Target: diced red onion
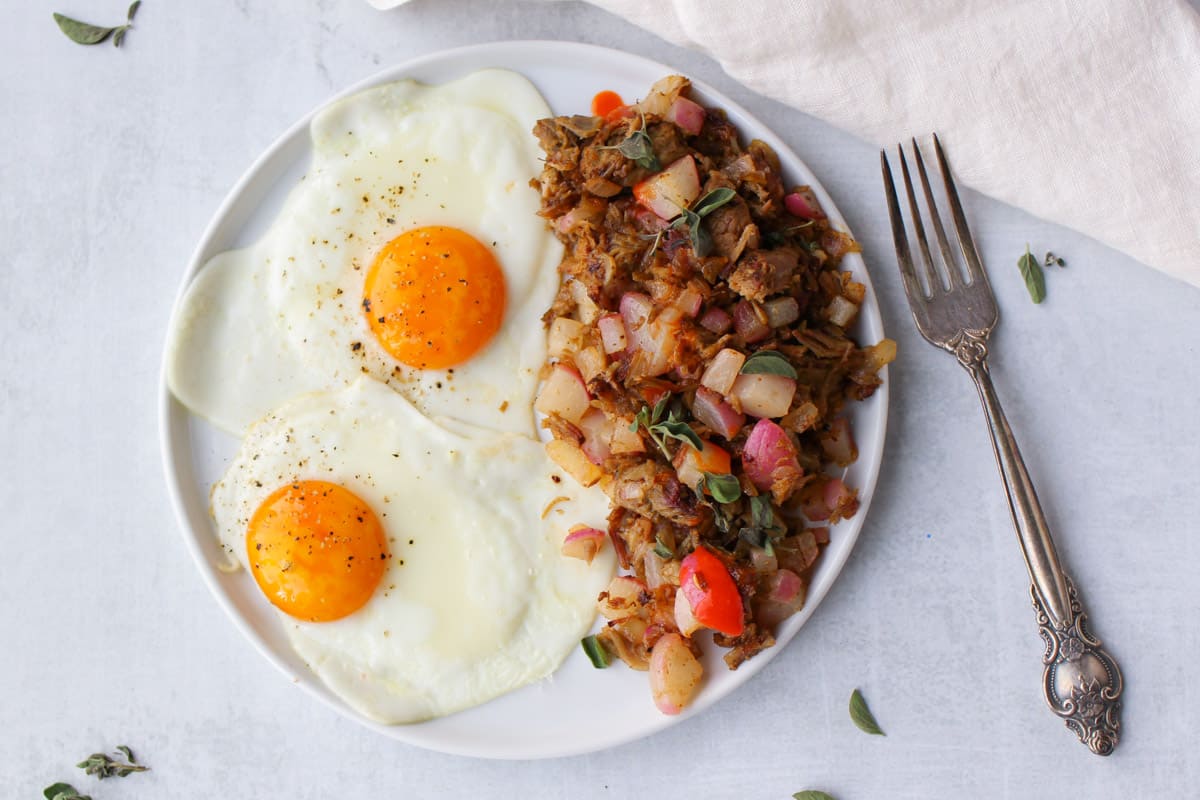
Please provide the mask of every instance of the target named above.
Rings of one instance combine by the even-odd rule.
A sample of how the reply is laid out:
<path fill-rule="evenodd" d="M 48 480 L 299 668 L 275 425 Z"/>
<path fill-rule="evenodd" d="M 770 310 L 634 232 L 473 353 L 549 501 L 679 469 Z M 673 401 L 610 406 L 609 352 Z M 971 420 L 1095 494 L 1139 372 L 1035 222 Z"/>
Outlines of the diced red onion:
<path fill-rule="evenodd" d="M 727 440 L 732 440 L 745 423 L 745 416 L 737 411 L 725 401 L 722 395 L 704 386 L 700 386 L 697 390 L 692 408 L 693 417 Z"/>
<path fill-rule="evenodd" d="M 599 318 L 597 323 L 605 353 L 609 354 L 624 351 L 628 345 L 625 326 L 622 317 L 618 314 L 607 314 Z"/>
<path fill-rule="evenodd" d="M 759 313 L 750 302 L 743 300 L 735 304 L 733 317 L 735 330 L 745 343 L 757 342 L 767 338 L 771 333 L 771 329 L 764 318 L 760 318 Z"/>
<path fill-rule="evenodd" d="M 597 529 L 584 526 L 574 526 L 565 538 L 561 549 L 562 555 L 583 560 L 590 564 L 603 545 L 607 536 L 605 532 Z"/>
<path fill-rule="evenodd" d="M 775 481 L 789 472 L 799 474 L 800 470 L 796 449 L 782 428 L 770 420 L 760 419 L 751 431 L 743 448 L 742 463 L 747 477 L 761 491 L 769 491 Z"/>
<path fill-rule="evenodd" d="M 732 317 L 728 313 L 721 309 L 717 308 L 712 308 L 703 315 L 699 320 L 699 324 L 706 329 L 716 334 L 720 335 L 728 331 L 733 321 Z"/>
<path fill-rule="evenodd" d="M 763 308 L 767 316 L 767 323 L 771 328 L 776 328 L 791 324 L 799 318 L 800 314 L 799 305 L 795 297 L 788 296 L 772 299 L 763 304 Z"/>

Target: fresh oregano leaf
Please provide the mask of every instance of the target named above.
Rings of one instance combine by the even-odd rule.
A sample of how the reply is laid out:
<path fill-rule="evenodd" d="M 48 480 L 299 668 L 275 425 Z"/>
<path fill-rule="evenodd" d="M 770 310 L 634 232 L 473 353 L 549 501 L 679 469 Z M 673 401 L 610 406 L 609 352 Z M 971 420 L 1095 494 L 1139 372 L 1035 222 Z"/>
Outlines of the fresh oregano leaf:
<path fill-rule="evenodd" d="M 133 773 L 147 771 L 148 767 L 138 764 L 130 748 L 123 745 L 117 748 L 124 761 L 104 753 L 95 753 L 76 765 L 79 769 L 84 769 L 86 774 L 94 775 L 100 779 L 104 779 L 112 777 L 125 777 Z"/>
<path fill-rule="evenodd" d="M 740 370 L 740 374 L 768 374 L 784 376 L 796 380 L 797 374 L 794 368 L 783 354 L 774 350 L 762 350 L 753 354 L 745 361 Z"/>
<path fill-rule="evenodd" d="M 122 26 L 115 31 L 113 38 L 114 47 L 120 48 L 128 29 L 128 26 Z"/>
<path fill-rule="evenodd" d="M 721 187 L 712 190 L 699 199 L 693 206 L 692 211 L 700 217 L 706 216 L 729 202 L 736 196 L 736 192 L 732 189 L 727 187 Z"/>
<path fill-rule="evenodd" d="M 82 795 L 71 785 L 63 782 L 59 782 L 45 788 L 43 793 L 46 800 L 91 800 L 90 796 Z"/>
<path fill-rule="evenodd" d="M 869 734 L 882 736 L 886 735 L 878 725 L 859 689 L 856 688 L 851 695 L 849 703 L 849 712 L 851 719 L 859 729 Z"/>
<path fill-rule="evenodd" d="M 1035 304 L 1039 304 L 1045 299 L 1046 291 L 1042 265 L 1032 256 L 1028 244 L 1026 251 L 1018 261 L 1018 266 L 1032 300 Z"/>
<path fill-rule="evenodd" d="M 773 530 L 777 527 L 773 510 L 770 498 L 765 495 L 758 495 L 750 498 L 751 515 L 753 524 L 757 527 L 767 531 Z"/>
<path fill-rule="evenodd" d="M 817 790 L 806 790 L 792 794 L 793 800 L 835 800 L 832 796 L 824 792 Z"/>
<path fill-rule="evenodd" d="M 660 536 L 656 536 L 653 551 L 655 554 L 664 559 L 670 559 L 674 557 L 674 553 L 673 549 L 667 546 Z"/>
<path fill-rule="evenodd" d="M 134 0 L 129 7 L 127 11 L 127 23 L 131 23 L 133 20 L 141 4 L 141 0 Z"/>
<path fill-rule="evenodd" d="M 645 169 L 657 172 L 662 168 L 653 148 L 653 143 L 645 128 L 645 120 L 642 116 L 642 127 L 635 131 L 631 131 L 623 141 L 617 145 L 601 147 L 597 149 L 606 150 L 615 149 L 623 155 Z"/>
<path fill-rule="evenodd" d="M 736 502 L 742 496 L 741 486 L 737 478 L 731 474 L 716 474 L 708 472 L 702 472 L 705 487 L 716 501 L 723 504 Z"/>
<path fill-rule="evenodd" d="M 82 45 L 94 45 L 104 41 L 117 31 L 119 27 L 105 27 L 97 26 L 71 18 L 59 13 L 54 13 L 53 18 L 62 32 L 73 41 Z"/>
<path fill-rule="evenodd" d="M 676 419 L 672 413 L 668 419 L 651 426 L 651 432 L 656 433 L 664 439 L 671 438 L 689 444 L 698 450 L 703 450 L 703 442 L 687 423 Z"/>

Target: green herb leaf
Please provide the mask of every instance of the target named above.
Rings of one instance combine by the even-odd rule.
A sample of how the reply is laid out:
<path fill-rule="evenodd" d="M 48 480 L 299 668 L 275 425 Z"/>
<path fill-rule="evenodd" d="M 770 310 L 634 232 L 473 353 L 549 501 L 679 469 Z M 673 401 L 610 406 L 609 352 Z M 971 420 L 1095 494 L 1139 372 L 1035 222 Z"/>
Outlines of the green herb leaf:
<path fill-rule="evenodd" d="M 731 474 L 716 474 L 708 472 L 703 472 L 703 483 L 716 501 L 723 504 L 736 502 L 742 496 L 741 486 L 737 478 Z"/>
<path fill-rule="evenodd" d="M 663 543 L 661 539 L 656 537 L 656 541 L 653 552 L 661 558 L 666 559 L 670 559 L 674 557 L 674 552 Z"/>
<path fill-rule="evenodd" d="M 758 495 L 750 498 L 751 515 L 753 524 L 765 531 L 777 530 L 776 521 L 770 498 L 764 495 Z"/>
<path fill-rule="evenodd" d="M 129 7 L 127 11 L 127 22 L 131 24 L 141 4 L 141 0 L 134 0 Z"/>
<path fill-rule="evenodd" d="M 1042 267 L 1032 255 L 1027 244 L 1026 252 L 1018 261 L 1018 266 L 1032 300 L 1035 304 L 1039 304 L 1045 299 L 1046 291 Z"/>
<path fill-rule="evenodd" d="M 129 747 L 122 745 L 117 748 L 124 761 L 104 753 L 95 753 L 77 764 L 78 768 L 84 769 L 86 774 L 97 776 L 100 780 L 112 777 L 125 777 L 133 773 L 147 771 L 148 767 L 138 764 Z"/>
<path fill-rule="evenodd" d="M 128 29 L 127 25 L 116 29 L 113 39 L 114 47 L 120 48 Z"/>
<path fill-rule="evenodd" d="M 849 712 L 851 719 L 859 729 L 869 734 L 885 736 L 886 735 L 878 725 L 859 689 L 856 688 L 851 695 L 849 703 Z"/>
<path fill-rule="evenodd" d="M 641 128 L 635 131 L 631 131 L 623 141 L 617 145 L 600 147 L 601 150 L 616 150 L 645 169 L 657 172 L 662 168 L 653 148 L 653 143 L 645 128 L 645 120 L 643 115 Z"/>
<path fill-rule="evenodd" d="M 670 393 L 666 393 L 656 402 L 651 415 L 651 424 L 656 423 L 662 419 L 668 405 L 670 397 Z"/>
<path fill-rule="evenodd" d="M 693 205 L 692 211 L 701 218 L 711 213 L 736 197 L 736 193 L 732 188 L 722 187 L 709 191 Z"/>
<path fill-rule="evenodd" d="M 795 800 L 835 800 L 832 796 L 824 792 L 816 790 L 806 790 L 792 794 Z"/>
<path fill-rule="evenodd" d="M 118 27 L 104 27 L 92 25 L 66 16 L 59 13 L 54 13 L 53 18 L 62 32 L 73 41 L 82 45 L 94 45 L 102 42 L 118 30 Z"/>
<path fill-rule="evenodd" d="M 59 782 L 47 787 L 43 790 L 44 797 L 48 800 L 91 800 L 90 796 L 82 795 L 70 784 Z"/>
<path fill-rule="evenodd" d="M 740 374 L 770 374 L 788 377 L 794 380 L 798 377 L 794 368 L 783 354 L 774 350 L 761 350 L 750 356 L 744 363 L 740 370 Z"/>
<path fill-rule="evenodd" d="M 595 668 L 600 669 L 608 667 L 611 662 L 609 654 L 603 645 L 595 635 L 590 635 L 581 639 L 581 645 L 583 650 Z"/>
<path fill-rule="evenodd" d="M 739 530 L 738 536 L 750 546 L 761 549 L 765 549 L 770 546 L 770 541 L 767 532 L 763 529 L 756 526 L 754 527 L 744 527 Z"/>
<path fill-rule="evenodd" d="M 675 419 L 673 413 L 669 419 L 652 426 L 651 430 L 663 438 L 672 438 L 691 445 L 698 450 L 703 450 L 703 442 L 687 423 Z"/>

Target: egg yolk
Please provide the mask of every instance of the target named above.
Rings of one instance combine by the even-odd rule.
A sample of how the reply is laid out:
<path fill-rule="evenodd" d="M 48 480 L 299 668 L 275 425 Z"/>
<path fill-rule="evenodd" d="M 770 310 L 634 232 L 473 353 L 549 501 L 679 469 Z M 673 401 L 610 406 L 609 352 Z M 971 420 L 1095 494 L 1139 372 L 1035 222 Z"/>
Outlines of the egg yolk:
<path fill-rule="evenodd" d="M 453 227 L 429 226 L 407 231 L 389 242 L 378 252 L 365 280 L 363 306 L 371 329 L 380 345 L 399 362 L 418 369 L 445 369 L 462 363 L 486 346 L 501 326 L 507 297 L 502 269 L 490 249 L 469 234 Z"/>
<path fill-rule="evenodd" d="M 342 486 L 320 481 L 298 481 L 277 489 L 256 510 L 247 529 L 247 550 L 251 570 L 261 590 L 276 607 L 295 618 L 315 622 L 332 621 L 346 616 L 361 608 L 370 598 L 383 577 L 388 553 L 384 530 L 377 516 L 363 500 Z"/>

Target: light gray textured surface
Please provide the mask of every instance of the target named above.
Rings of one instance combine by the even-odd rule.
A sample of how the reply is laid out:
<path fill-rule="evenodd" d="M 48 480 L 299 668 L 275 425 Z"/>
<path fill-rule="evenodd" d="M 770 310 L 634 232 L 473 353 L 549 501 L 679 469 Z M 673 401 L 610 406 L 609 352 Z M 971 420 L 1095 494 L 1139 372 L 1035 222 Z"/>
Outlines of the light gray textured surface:
<path fill-rule="evenodd" d="M 1198 558 L 1200 427 L 1196 402 L 1200 293 L 1082 237 L 969 193 L 965 200 L 1004 313 L 994 344 L 994 373 L 1060 543 L 1096 625 L 1126 670 L 1124 741 L 1108 761 L 1091 756 L 1050 714 L 1039 697 L 1040 651 L 1023 568 L 973 392 L 954 360 L 922 343 L 912 329 L 894 268 L 874 149 L 795 111 L 756 97 L 722 75 L 715 64 L 585 5 L 428 0 L 382 15 L 358 0 L 330 0 L 307 10 L 283 0 L 172 4 L 148 0 L 123 49 L 77 47 L 60 36 L 43 4 L 15 4 L 0 32 L 5 125 L 0 133 L 0 224 L 7 258 L 0 276 L 0 454 L 0 523 L 7 559 L 0 582 L 0 796 L 34 798 L 47 783 L 80 775 L 71 765 L 92 750 L 128 741 L 155 769 L 121 782 L 76 781 L 98 799 L 159 797 L 627 797 L 632 795 L 783 798 L 802 788 L 824 788 L 843 800 L 865 798 L 1183 797 L 1200 782 L 1195 729 L 1200 703 L 1190 672 L 1200 660 Z M 192 247 L 224 194 L 250 162 L 288 125 L 334 91 L 410 56 L 456 45 L 510 38 L 561 38 L 614 46 L 666 61 L 730 94 L 783 136 L 822 178 L 865 247 L 890 333 L 901 344 L 882 482 L 861 539 L 839 583 L 798 638 L 763 673 L 713 710 L 647 741 L 571 760 L 519 763 L 478 761 L 423 752 L 373 735 L 297 691 L 245 643 L 208 594 L 187 555 L 167 501 L 158 454 L 155 399 L 160 351 L 171 300 Z M 1014 264 L 1025 243 L 1062 254 L 1071 266 L 1048 275 L 1048 302 L 1030 305 Z M 889 737 L 866 737 L 850 724 L 844 707 L 853 687 L 861 686 Z M 121 18 L 125 0 L 63 0 L 60 10 L 98 20 Z"/>

